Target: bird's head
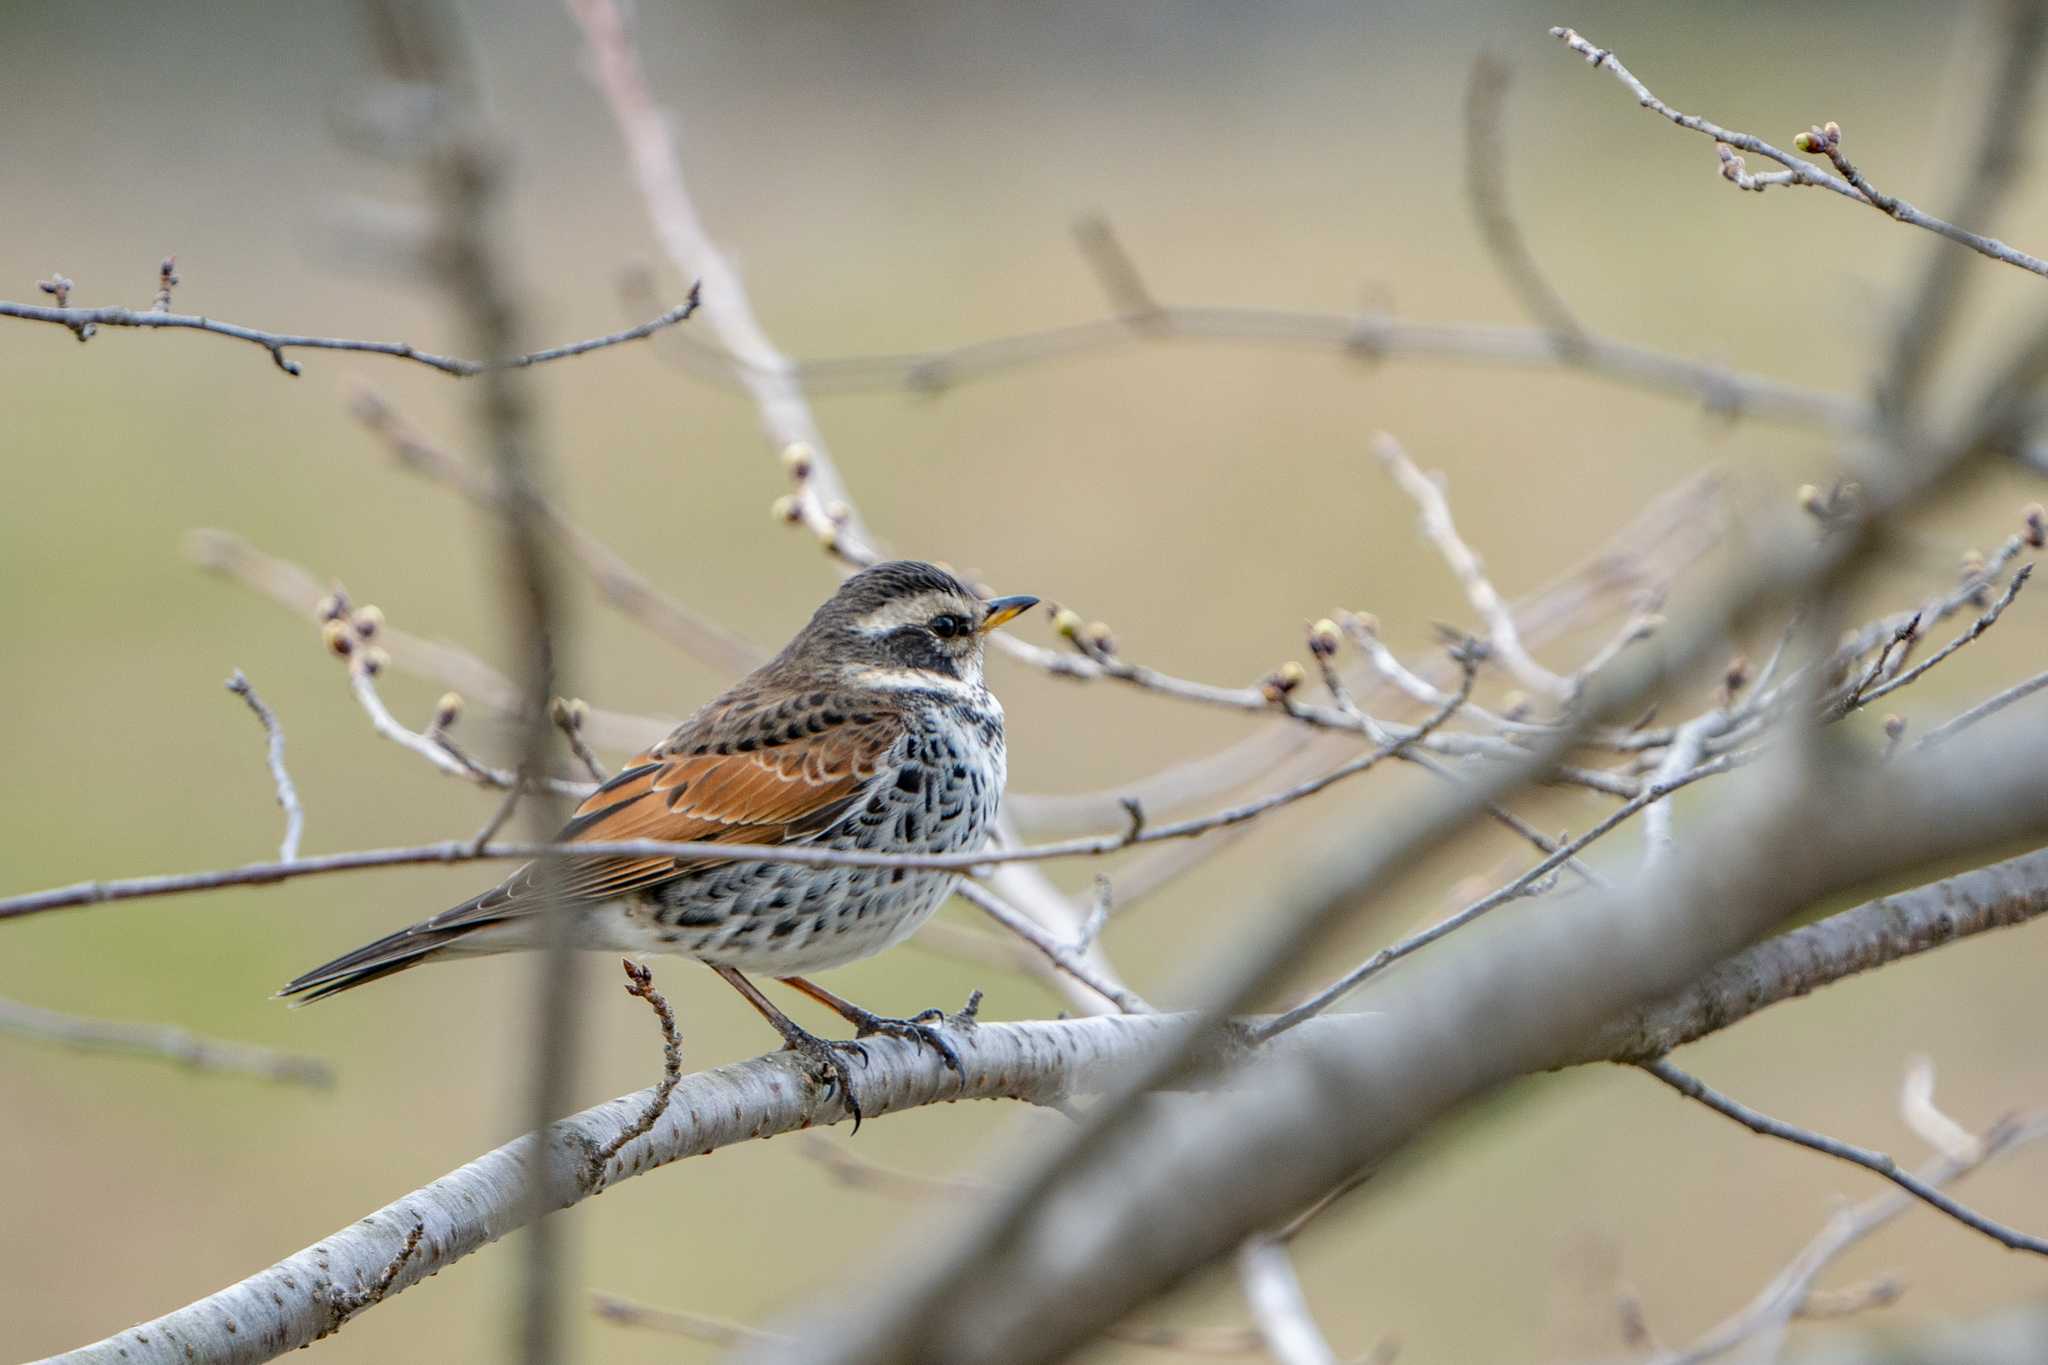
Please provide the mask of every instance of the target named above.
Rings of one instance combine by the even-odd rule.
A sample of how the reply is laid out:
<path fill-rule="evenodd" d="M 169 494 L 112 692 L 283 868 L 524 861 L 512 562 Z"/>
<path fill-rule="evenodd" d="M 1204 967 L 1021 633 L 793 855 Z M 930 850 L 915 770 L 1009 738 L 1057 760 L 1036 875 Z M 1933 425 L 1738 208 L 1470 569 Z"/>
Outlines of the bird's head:
<path fill-rule="evenodd" d="M 847 681 L 867 685 L 912 685 L 931 676 L 972 684 L 980 683 L 986 635 L 1036 604 L 1035 597 L 1017 595 L 984 600 L 949 571 L 922 561 L 891 561 L 871 566 L 847 578 L 792 642 L 785 660 L 837 672 Z"/>

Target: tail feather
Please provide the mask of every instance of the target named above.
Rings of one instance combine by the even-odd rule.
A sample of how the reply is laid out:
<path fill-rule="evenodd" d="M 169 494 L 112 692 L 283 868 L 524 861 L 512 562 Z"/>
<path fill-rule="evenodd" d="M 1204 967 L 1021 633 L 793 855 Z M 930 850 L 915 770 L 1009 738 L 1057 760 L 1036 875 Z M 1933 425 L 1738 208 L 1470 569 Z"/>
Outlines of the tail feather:
<path fill-rule="evenodd" d="M 371 942 L 294 978 L 276 993 L 277 997 L 299 997 L 291 1002 L 296 1007 L 369 983 L 426 961 L 484 928 L 500 923 L 501 919 L 468 919 L 458 924 L 444 923 L 457 912 L 449 912 Z"/>

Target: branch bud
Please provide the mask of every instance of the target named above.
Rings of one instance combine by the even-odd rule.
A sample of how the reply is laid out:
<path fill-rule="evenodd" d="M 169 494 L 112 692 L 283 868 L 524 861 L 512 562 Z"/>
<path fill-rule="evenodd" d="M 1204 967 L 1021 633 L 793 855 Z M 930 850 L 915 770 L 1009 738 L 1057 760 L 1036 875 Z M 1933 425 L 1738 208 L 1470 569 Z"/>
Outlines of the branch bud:
<path fill-rule="evenodd" d="M 367 645 L 362 650 L 359 657 L 359 665 L 367 675 L 374 678 L 380 674 L 389 665 L 389 654 L 383 647 L 375 645 Z"/>
<path fill-rule="evenodd" d="M 338 657 L 348 658 L 354 650 L 354 640 L 346 624 L 339 619 L 330 619 L 323 625 L 322 638 L 325 646 Z"/>
<path fill-rule="evenodd" d="M 783 450 L 782 459 L 786 471 L 794 481 L 801 483 L 808 479 L 813 471 L 814 453 L 807 444 L 800 442 L 790 444 Z"/>
<path fill-rule="evenodd" d="M 1092 653 L 1111 657 L 1116 653 L 1114 636 L 1109 626 L 1100 620 L 1089 623 L 1081 629 L 1076 641 Z"/>
<path fill-rule="evenodd" d="M 352 623 L 357 636 L 366 641 L 374 639 L 380 631 L 385 619 L 382 609 L 372 603 L 359 609 L 352 618 Z"/>
<path fill-rule="evenodd" d="M 1057 634 L 1070 640 L 1076 640 L 1085 625 L 1083 618 L 1077 613 L 1066 607 L 1054 607 L 1053 612 L 1053 628 Z"/>
<path fill-rule="evenodd" d="M 1259 687 L 1261 694 L 1267 702 L 1276 705 L 1280 704 L 1306 681 L 1306 671 L 1300 663 L 1289 660 L 1261 680 Z"/>
<path fill-rule="evenodd" d="M 1736 695 L 1749 683 L 1751 663 L 1747 655 L 1737 654 L 1728 661 L 1723 680 L 1727 695 L 1732 699 Z"/>
<path fill-rule="evenodd" d="M 802 501 L 797 495 L 786 494 L 778 497 L 771 503 L 771 515 L 777 520 L 793 524 L 802 521 Z"/>
<path fill-rule="evenodd" d="M 437 731 L 444 731 L 452 728 L 461 716 L 464 705 L 464 699 L 460 693 L 452 690 L 443 694 L 437 704 L 431 727 Z"/>
<path fill-rule="evenodd" d="M 1341 635 L 1335 623 L 1326 617 L 1313 623 L 1308 632 L 1308 646 L 1312 654 L 1320 658 L 1329 658 L 1337 652 L 1341 641 Z"/>
<path fill-rule="evenodd" d="M 2048 514 L 2041 503 L 2037 502 L 2028 505 L 2023 509 L 2024 539 L 2029 546 L 2039 549 L 2048 544 Z"/>

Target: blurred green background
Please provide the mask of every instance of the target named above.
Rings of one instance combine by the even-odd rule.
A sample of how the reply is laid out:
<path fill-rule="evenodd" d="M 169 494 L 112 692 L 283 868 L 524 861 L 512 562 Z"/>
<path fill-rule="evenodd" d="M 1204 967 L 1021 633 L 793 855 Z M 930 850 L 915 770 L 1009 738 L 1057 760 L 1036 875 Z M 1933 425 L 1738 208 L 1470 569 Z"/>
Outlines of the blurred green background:
<path fill-rule="evenodd" d="M 1419 320 L 1517 320 L 1463 204 L 1460 141 L 1466 70 L 1487 49 L 1518 69 L 1506 130 L 1513 197 L 1532 247 L 1591 327 L 1609 335 L 1845 391 L 1865 381 L 1889 295 L 1929 242 L 1826 194 L 1732 192 L 1705 141 L 1663 126 L 1544 35 L 1561 21 L 1612 47 L 1670 102 L 1777 140 L 1833 117 L 1878 183 L 1941 210 L 1986 68 L 1983 20 L 1938 7 L 1745 6 L 1146 4 L 640 4 L 641 46 L 711 232 L 735 255 L 768 331 L 793 355 L 919 349 L 1100 316 L 1105 304 L 1067 236 L 1078 213 L 1106 212 L 1163 299 L 1342 311 L 1372 301 Z M 83 348 L 55 327 L 0 325 L 8 397 L 0 516 L 2 891 L 270 857 L 279 829 L 256 726 L 219 683 L 241 666 L 283 718 L 314 852 L 468 834 L 495 803 L 372 736 L 311 625 L 190 566 L 179 546 L 188 527 L 220 526 L 345 584 L 405 628 L 503 657 L 489 525 L 396 469 L 342 413 L 345 384 L 369 380 L 425 429 L 462 444 L 464 386 L 402 362 L 308 352 L 294 381 L 255 349 L 197 335 L 106 332 Z M 1127 654 L 1191 676 L 1239 683 L 1300 652 L 1301 623 L 1340 605 L 1375 611 L 1411 657 L 1468 609 L 1365 449 L 1381 427 L 1449 476 L 1459 521 L 1511 595 L 1578 561 L 1652 495 L 1712 463 L 1773 499 L 1826 470 L 1827 441 L 1809 430 L 1712 422 L 1691 405 L 1575 376 L 1187 344 L 1026 369 L 930 399 L 889 392 L 820 398 L 817 415 L 879 536 L 1111 621 Z M 400 871 L 45 915 L 0 928 L 0 993 L 56 1009 L 177 1024 L 331 1059 L 340 1083 L 315 1093 L 0 1039 L 0 1356 L 30 1357 L 94 1339 L 241 1278 L 513 1135 L 523 1112 L 530 962 L 504 959 L 435 968 L 299 1013 L 268 998 L 294 972 L 470 894 L 476 870 Z M 272 328 L 456 346 L 440 296 L 364 244 L 361 205 L 419 207 L 409 175 L 340 146 L 332 130 L 369 72 L 352 7 L 14 2 L 1 7 L 0 296 L 41 302 L 34 281 L 61 269 L 83 303 L 148 304 L 160 255 L 178 253 L 178 308 Z M 1595 1070 L 1530 1082 L 1461 1121 L 1310 1231 L 1299 1258 L 1312 1301 L 1342 1351 L 1396 1332 L 1413 1361 L 1532 1359 L 1614 1348 L 1613 1278 L 1634 1282 L 1657 1332 L 1680 1341 L 1749 1297 L 1865 1177 L 1754 1139 L 1629 1073 Z M 636 346 L 534 372 L 562 500 L 667 590 L 763 643 L 785 639 L 834 582 L 827 560 L 765 513 L 785 484 L 746 403 Z M 1693 1069 L 1767 1111 L 1913 1156 L 1892 1102 L 1905 1056 L 1932 1053 L 1949 1107 L 1973 1126 L 2048 1092 L 2038 1013 L 2048 946 L 2038 930 L 1975 941 L 1777 1010 L 1687 1054 Z M 821 1286 L 888 1274 L 886 1254 L 927 1210 L 838 1185 L 785 1141 L 675 1165 L 566 1216 L 581 1286 L 761 1324 Z M 555 4 L 466 7 L 491 101 L 515 160 L 510 225 L 537 346 L 620 327 L 619 272 L 659 258 L 570 21 Z M 1082 792 L 1245 735 L 1253 722 L 1100 687 L 1077 689 L 999 662 L 1016 791 Z M 1407 788 L 1381 779 L 1286 815 L 1109 930 L 1109 951 L 1154 1000 L 1275 893 L 1325 820 L 1362 819 Z M 323 1359 L 493 1361 L 504 1353 L 518 1257 L 497 1247 L 348 1325 Z M 1911 1287 L 1891 1320 L 1954 1315 L 2042 1293 L 2041 1267 L 1923 1213 L 1842 1262 L 1833 1283 L 1895 1269 Z M 625 710 L 682 714 L 727 681 L 608 614 L 578 583 L 572 673 L 581 694 Z M 1059 1005 L 1037 985 L 909 947 L 832 978 L 871 1007 L 906 1012 L 987 987 L 992 1017 L 1043 1016 Z M 1871 604 L 1903 606 L 2009 530 L 2035 489 L 2006 472 L 1926 519 Z M 971 1171 L 1000 1133 L 1057 1133 L 1056 1116 L 951 1105 L 865 1128 L 859 1154 L 921 1172 Z M 2039 666 L 2048 608 L 2025 596 L 2000 629 L 1901 699 L 1922 725 Z M 660 1054 L 646 1013 L 590 960 L 582 1105 L 652 1082 Z M 1464 878 L 1518 867 L 1516 846 L 1482 834 L 1347 932 L 1321 973 L 1450 908 Z M 757 1054 L 771 1039 L 739 999 L 692 965 L 657 963 L 696 1068 Z M 2039 309 L 2038 280 L 1973 259 L 1967 351 L 1984 353 Z M 1968 1197 L 2013 1224 L 2048 1225 L 2048 1182 L 2025 1156 L 1977 1178 Z M 704 1359 L 710 1348 L 600 1323 L 578 1311 L 578 1354 L 618 1361 Z M 1234 1287 L 1212 1280 L 1147 1319 L 1240 1322 Z M 2018 193 L 2004 226 L 2038 250 L 2048 177 Z M 1526 805 L 1541 825 L 1584 828 L 1603 803 L 1556 795 Z M 440 688 L 394 677 L 385 695 L 417 725 Z"/>

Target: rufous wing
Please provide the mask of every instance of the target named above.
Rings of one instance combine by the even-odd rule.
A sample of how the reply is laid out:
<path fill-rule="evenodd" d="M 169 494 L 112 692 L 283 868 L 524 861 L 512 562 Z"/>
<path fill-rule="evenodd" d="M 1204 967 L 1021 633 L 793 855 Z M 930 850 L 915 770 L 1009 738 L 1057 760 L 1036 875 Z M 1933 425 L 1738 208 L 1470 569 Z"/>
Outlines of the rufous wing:
<path fill-rule="evenodd" d="M 882 768 L 901 733 L 901 722 L 889 717 L 862 716 L 795 740 L 760 746 L 696 741 L 688 726 L 660 746 L 644 752 L 587 798 L 560 835 L 561 843 L 648 841 L 773 845 L 808 837 L 828 827 L 851 807 Z M 670 856 L 562 859 L 558 895 L 569 901 L 601 901 L 646 888 L 683 873 L 737 858 L 733 857 L 674 858 Z M 448 914 L 482 921 L 537 910 L 541 894 L 534 865 L 527 865 L 492 892 Z"/>

